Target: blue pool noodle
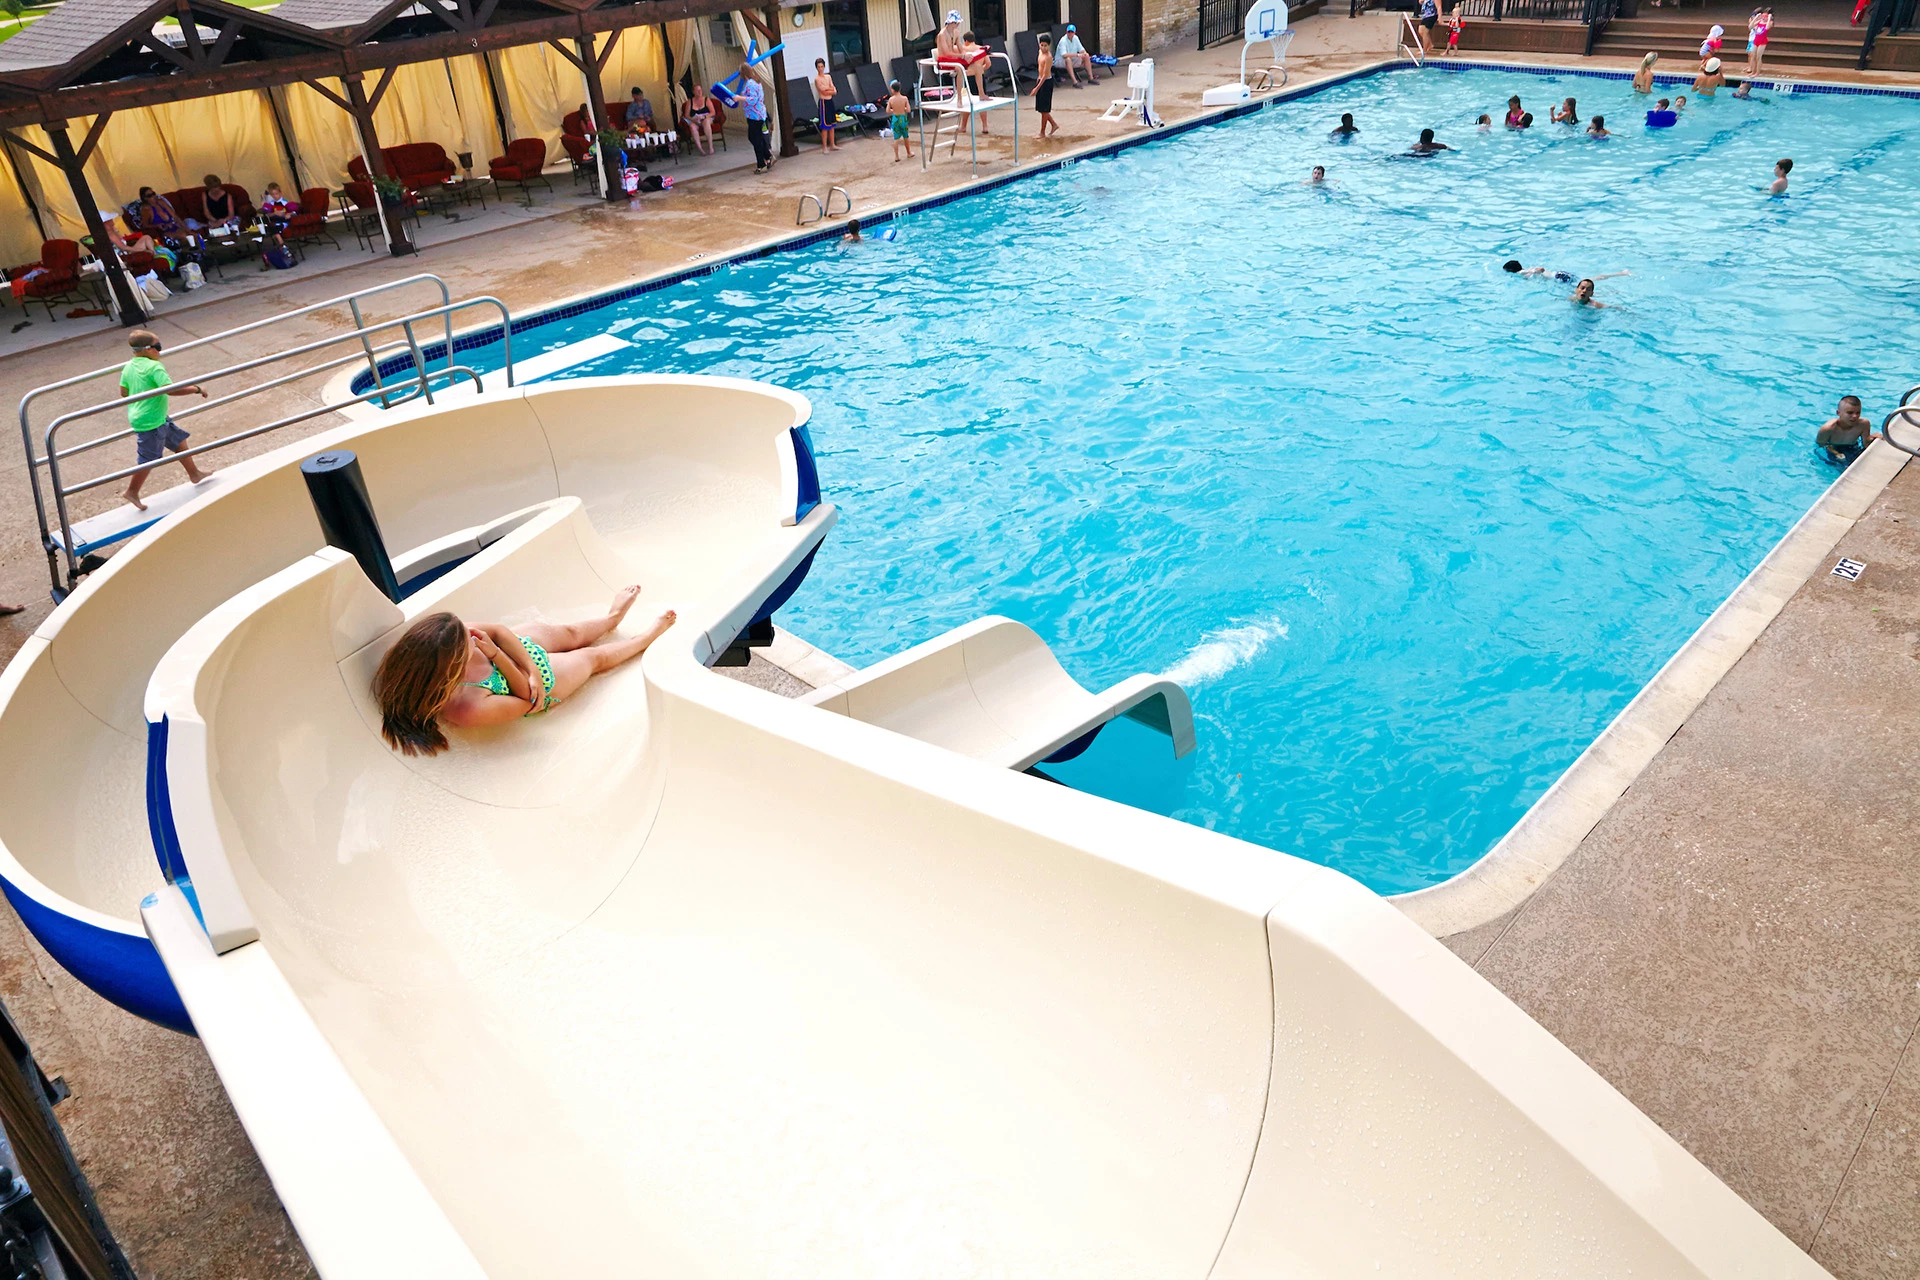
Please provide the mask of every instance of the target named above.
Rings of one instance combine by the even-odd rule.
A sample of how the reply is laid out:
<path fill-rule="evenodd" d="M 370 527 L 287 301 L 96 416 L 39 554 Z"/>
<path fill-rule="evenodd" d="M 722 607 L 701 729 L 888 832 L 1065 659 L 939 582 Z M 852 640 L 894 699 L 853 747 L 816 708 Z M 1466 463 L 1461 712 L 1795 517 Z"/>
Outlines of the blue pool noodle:
<path fill-rule="evenodd" d="M 710 87 L 710 93 L 725 106 L 730 107 L 736 105 L 736 93 L 731 86 L 739 80 L 744 88 L 743 71 L 736 71 Z M 763 61 L 784 50 L 784 41 L 763 53 L 755 54 L 753 42 L 749 41 L 747 65 L 751 66 Z"/>

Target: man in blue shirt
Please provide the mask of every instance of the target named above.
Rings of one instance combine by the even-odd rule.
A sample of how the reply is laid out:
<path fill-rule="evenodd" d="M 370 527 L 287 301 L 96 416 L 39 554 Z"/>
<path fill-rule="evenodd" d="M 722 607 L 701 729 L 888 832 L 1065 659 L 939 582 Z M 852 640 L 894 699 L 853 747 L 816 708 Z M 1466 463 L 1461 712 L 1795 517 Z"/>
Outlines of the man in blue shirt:
<path fill-rule="evenodd" d="M 771 150 L 767 108 L 763 87 L 747 62 L 741 64 L 742 89 L 737 96 L 742 105 L 748 137 L 756 157 L 756 174 L 766 173 L 771 166 Z"/>

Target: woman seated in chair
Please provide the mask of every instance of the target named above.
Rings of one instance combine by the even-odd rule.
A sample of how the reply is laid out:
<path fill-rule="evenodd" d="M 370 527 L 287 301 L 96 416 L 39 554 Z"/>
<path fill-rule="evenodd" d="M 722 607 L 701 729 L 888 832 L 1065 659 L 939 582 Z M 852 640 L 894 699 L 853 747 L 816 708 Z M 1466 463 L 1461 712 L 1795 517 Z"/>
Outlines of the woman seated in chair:
<path fill-rule="evenodd" d="M 159 195 L 152 187 L 141 187 L 139 191 L 139 217 L 141 230 L 158 241 L 171 244 L 176 243 L 185 230 L 183 221 L 166 198 Z"/>
<path fill-rule="evenodd" d="M 238 211 L 232 196 L 216 175 L 208 174 L 203 179 L 202 201 L 206 214 L 206 227 L 217 227 L 237 219 Z"/>
<path fill-rule="evenodd" d="M 688 98 L 683 105 L 680 120 L 683 134 L 692 139 L 701 154 L 712 156 L 713 152 L 712 127 L 714 104 L 704 87 L 696 81 Z"/>
<path fill-rule="evenodd" d="M 547 710 L 574 694 L 595 674 L 614 669 L 642 653 L 677 620 L 674 610 L 665 611 L 640 635 L 606 640 L 619 626 L 641 590 L 631 585 L 617 594 L 603 617 L 572 625 L 528 624 L 517 634 L 495 623 L 469 626 L 451 612 L 434 613 L 415 621 L 384 656 L 374 679 L 373 692 L 382 714 L 382 733 L 391 746 L 406 755 L 433 755 L 449 747 L 441 724 L 470 728 L 502 724 Z"/>

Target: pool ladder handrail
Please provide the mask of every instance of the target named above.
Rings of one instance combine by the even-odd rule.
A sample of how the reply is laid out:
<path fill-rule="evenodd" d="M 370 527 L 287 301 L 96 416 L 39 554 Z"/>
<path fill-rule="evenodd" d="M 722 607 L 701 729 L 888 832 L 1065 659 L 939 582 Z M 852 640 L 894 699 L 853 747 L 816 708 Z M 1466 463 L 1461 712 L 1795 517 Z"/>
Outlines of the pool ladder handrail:
<path fill-rule="evenodd" d="M 55 601 L 63 600 L 99 560 L 76 549 L 69 497 L 160 466 L 180 464 L 201 454 L 373 400 L 385 408 L 419 398 L 432 405 L 436 384 L 445 390 L 464 377 L 484 391 L 480 373 L 454 361 L 453 313 L 475 307 L 497 309 L 503 336 L 506 386 L 513 386 L 512 316 L 501 299 L 483 295 L 455 301 L 440 276 L 423 273 L 358 290 L 217 333 L 168 346 L 168 358 L 341 306 L 351 315 L 351 327 L 322 338 L 182 377 L 180 383 L 204 384 L 344 344 L 358 348 L 204 400 L 195 406 L 169 410 L 170 419 L 179 420 L 361 363 L 372 376 L 372 389 L 334 403 L 317 394 L 318 405 L 163 456 L 153 464 L 137 463 L 69 484 L 62 474 L 62 461 L 128 439 L 134 434 L 128 426 L 61 448 L 57 436 L 71 422 L 125 410 L 132 402 L 166 395 L 165 388 L 109 399 L 60 413 L 47 423 L 37 443 L 32 408 L 40 397 L 91 382 L 111 380 L 115 391 L 125 364 L 117 363 L 35 388 L 24 395 L 18 408 L 28 475 Z M 359 306 L 366 297 L 424 282 L 439 292 L 441 304 L 370 322 Z M 429 323 L 442 331 L 439 356 L 428 358 L 416 326 Z M 396 381 L 386 381 L 379 368 L 384 359 L 404 356 L 405 368 Z M 41 468 L 45 468 L 48 493 L 42 490 Z"/>
<path fill-rule="evenodd" d="M 1890 430 L 1892 421 L 1899 419 L 1920 427 L 1920 404 L 1911 403 L 1916 395 L 1920 395 L 1920 384 L 1908 389 L 1901 398 L 1897 407 L 1882 420 L 1881 436 L 1891 446 L 1915 457 L 1920 457 L 1920 446 L 1911 446 L 1894 439 Z"/>
<path fill-rule="evenodd" d="M 796 215 L 796 226 L 804 226 L 825 219 L 843 216 L 852 213 L 851 195 L 841 186 L 830 186 L 824 200 L 810 193 L 800 195 Z M 836 194 L 845 202 L 844 208 L 837 211 L 833 209 L 833 199 Z M 814 218 L 806 218 L 806 208 L 810 201 L 816 210 Z"/>
<path fill-rule="evenodd" d="M 1413 15 L 1409 13 L 1402 13 L 1402 24 L 1405 35 L 1399 38 L 1399 48 L 1402 54 L 1412 60 L 1417 67 L 1423 67 L 1422 44 L 1415 23 Z"/>

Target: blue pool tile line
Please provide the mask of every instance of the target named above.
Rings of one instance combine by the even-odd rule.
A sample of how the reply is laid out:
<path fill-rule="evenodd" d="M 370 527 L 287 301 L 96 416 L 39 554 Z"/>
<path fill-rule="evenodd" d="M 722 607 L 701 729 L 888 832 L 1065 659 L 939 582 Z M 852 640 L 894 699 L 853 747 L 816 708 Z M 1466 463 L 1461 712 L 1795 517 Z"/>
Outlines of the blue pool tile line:
<path fill-rule="evenodd" d="M 862 216 L 865 223 L 891 220 L 972 198 L 1039 174 L 1050 173 L 1085 160 L 1110 157 L 1133 148 L 1245 117 L 1273 106 L 1387 72 L 1416 68 L 1419 64 L 1401 57 L 1173 124 L 1116 139 L 1096 148 L 973 182 L 964 188 L 925 197 Z M 734 265 L 809 247 L 844 235 L 844 221 L 737 252 L 707 262 L 512 320 L 510 330 L 515 336 L 544 325 L 593 312 L 639 296 L 709 275 Z M 1626 70 L 1564 67 L 1510 63 L 1430 61 L 1424 67 L 1445 72 L 1501 71 L 1540 76 L 1559 76 L 1630 81 L 1634 73 Z M 1784 83 L 1793 85 L 1792 92 L 1875 96 L 1920 99 L 1920 90 L 1774 80 L 1775 92 Z M 490 346 L 503 339 L 500 325 L 458 336 L 451 345 L 454 353 Z M 413 359 L 409 352 L 383 361 L 377 366 L 382 379 L 413 371 Z M 422 345 L 422 356 L 429 364 L 448 355 L 446 343 L 442 342 Z M 363 372 L 352 380 L 352 395 L 364 394 L 374 388 L 372 376 Z M 1689 86 L 1693 78 L 1683 75 L 1655 75 L 1656 85 Z"/>

